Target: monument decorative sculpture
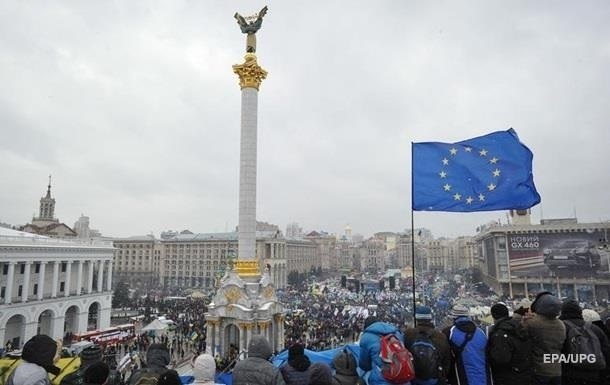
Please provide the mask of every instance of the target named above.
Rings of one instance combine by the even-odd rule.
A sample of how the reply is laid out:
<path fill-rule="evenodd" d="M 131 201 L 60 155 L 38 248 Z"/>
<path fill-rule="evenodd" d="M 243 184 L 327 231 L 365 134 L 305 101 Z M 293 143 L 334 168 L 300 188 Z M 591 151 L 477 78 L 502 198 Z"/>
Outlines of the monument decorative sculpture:
<path fill-rule="evenodd" d="M 256 53 L 256 32 L 261 28 L 263 19 L 267 12 L 268 8 L 266 5 L 258 14 L 246 18 L 242 16 L 236 12 L 234 16 L 240 26 L 242 33 L 248 34 L 247 41 L 246 52 L 251 53 Z M 248 19 L 253 20 L 248 22 L 247 18 Z"/>

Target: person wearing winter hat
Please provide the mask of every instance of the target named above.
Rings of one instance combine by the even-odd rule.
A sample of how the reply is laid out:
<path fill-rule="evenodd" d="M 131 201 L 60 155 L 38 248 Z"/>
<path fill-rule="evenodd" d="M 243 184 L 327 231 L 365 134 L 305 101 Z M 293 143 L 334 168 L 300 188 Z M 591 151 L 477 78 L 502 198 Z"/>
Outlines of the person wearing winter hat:
<path fill-rule="evenodd" d="M 331 363 L 331 367 L 335 370 L 335 374 L 332 380 L 332 385 L 364 385 L 364 381 L 358 376 L 357 368 L 358 368 L 354 355 L 348 350 L 344 348 L 344 349 L 335 355 Z"/>
<path fill-rule="evenodd" d="M 488 380 L 486 364 L 486 350 L 487 338 L 484 332 L 476 326 L 469 316 L 469 309 L 460 304 L 454 306 L 450 313 L 451 317 L 454 319 L 453 325 L 446 328 L 443 331 L 449 342 L 452 352 L 452 363 L 449 372 L 449 383 L 454 384 L 486 384 Z"/>
<path fill-rule="evenodd" d="M 63 377 L 60 384 L 63 385 L 79 385 L 83 383 L 85 372 L 90 365 L 101 362 L 103 358 L 102 349 L 99 345 L 95 344 L 83 350 L 79 355 L 80 361 L 80 365 L 79 369 Z M 118 385 L 120 382 L 120 375 L 114 370 L 110 370 L 107 377 L 106 383 L 110 385 Z"/>
<path fill-rule="evenodd" d="M 585 329 L 589 328 L 594 333 L 600 344 L 604 357 L 596 357 L 596 359 L 604 361 L 604 365 L 608 361 L 610 353 L 610 346 L 607 338 L 604 332 L 595 325 L 586 322 L 583 318 L 583 311 L 577 300 L 569 299 L 563 302 L 559 319 L 563 321 L 566 329 L 566 334 L 568 341 L 572 336 L 586 333 Z M 588 385 L 601 384 L 602 377 L 606 372 L 602 369 L 582 368 L 577 365 L 569 363 L 562 364 L 562 376 L 561 380 L 563 385 Z M 569 354 L 570 352 L 566 351 L 566 346 L 564 346 L 563 353 Z"/>
<path fill-rule="evenodd" d="M 7 384 L 14 385 L 50 385 L 48 373 L 56 375 L 61 371 L 54 364 L 55 357 L 57 353 L 57 342 L 47 335 L 36 335 L 26 342 L 23 348 L 21 357 L 23 361 L 12 373 L 7 381 Z"/>
<path fill-rule="evenodd" d="M 515 320 L 509 316 L 509 311 L 507 307 L 503 302 L 494 304 L 491 308 L 491 314 L 494 320 L 494 325 L 489 331 L 487 349 L 488 364 L 491 369 L 491 373 L 494 385 L 526 384 L 530 384 L 531 380 L 531 358 L 532 342 L 525 328 L 520 321 Z"/>
<path fill-rule="evenodd" d="M 310 374 L 309 369 L 311 363 L 309 359 L 305 354 L 303 344 L 296 343 L 289 348 L 288 355 L 288 362 L 280 368 L 283 378 L 287 385 L 307 385 L 309 382 L 309 378 Z"/>
<path fill-rule="evenodd" d="M 253 335 L 248 345 L 248 357 L 237 362 L 233 370 L 233 385 L 284 385 L 285 383 L 282 375 L 279 369 L 274 366 L 269 360 L 272 355 L 272 349 L 267 339 L 261 335 Z"/>
<path fill-rule="evenodd" d="M 193 368 L 194 384 L 209 385 L 213 385 L 215 382 L 216 368 L 216 364 L 214 358 L 209 354 L 204 353 L 198 356 L 194 361 Z"/>
<path fill-rule="evenodd" d="M 433 315 L 430 307 L 424 306 L 417 306 L 415 316 L 416 327 L 412 328 L 408 328 L 405 332 L 404 345 L 413 353 L 416 378 L 411 384 L 417 385 L 422 384 L 429 385 L 444 384 L 448 376 L 451 365 L 451 350 L 446 336 L 440 331 L 436 329 L 432 321 Z"/>
<path fill-rule="evenodd" d="M 532 348 L 532 357 L 533 383 L 538 384 L 560 384 L 562 370 L 560 362 L 549 362 L 543 358 L 553 354 L 559 355 L 563 347 L 566 337 L 565 325 L 557 318 L 561 309 L 561 301 L 549 292 L 540 292 L 536 297 L 531 306 L 534 315 L 529 319 L 524 320 L 524 325 L 533 341 L 536 341 Z"/>
<path fill-rule="evenodd" d="M 310 370 L 310 376 L 309 385 L 332 385 L 332 379 L 333 381 L 332 373 L 330 367 L 326 363 L 320 362 L 316 362 L 311 365 Z"/>

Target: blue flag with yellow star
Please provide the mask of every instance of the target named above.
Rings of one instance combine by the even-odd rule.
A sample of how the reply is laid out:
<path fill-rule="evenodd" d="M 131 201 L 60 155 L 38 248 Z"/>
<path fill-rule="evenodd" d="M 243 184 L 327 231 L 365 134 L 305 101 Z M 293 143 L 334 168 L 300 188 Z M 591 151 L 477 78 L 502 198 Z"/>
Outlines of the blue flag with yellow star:
<path fill-rule="evenodd" d="M 532 164 L 533 154 L 519 139 L 513 128 L 506 131 L 500 131 L 455 143 L 428 142 L 412 143 L 412 209 L 422 211 L 439 211 L 462 212 L 487 211 L 510 209 L 523 210 L 538 204 L 541 200 L 533 182 Z"/>

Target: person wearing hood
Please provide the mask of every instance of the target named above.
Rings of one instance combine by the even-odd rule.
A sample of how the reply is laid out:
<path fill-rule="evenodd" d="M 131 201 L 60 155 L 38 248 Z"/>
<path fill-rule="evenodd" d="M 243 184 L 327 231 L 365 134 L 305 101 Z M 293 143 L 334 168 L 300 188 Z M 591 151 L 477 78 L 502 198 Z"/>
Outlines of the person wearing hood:
<path fill-rule="evenodd" d="M 128 382 L 129 385 L 136 385 L 141 377 L 154 377 L 159 378 L 159 376 L 167 371 L 167 365 L 169 365 L 171 361 L 170 354 L 165 344 L 161 343 L 152 343 L 149 347 L 146 353 L 146 367 L 141 368 L 133 372 Z"/>
<path fill-rule="evenodd" d="M 193 366 L 194 384 L 209 385 L 213 385 L 215 382 L 216 368 L 216 364 L 214 358 L 209 354 L 204 353 L 198 356 L 195 360 Z"/>
<path fill-rule="evenodd" d="M 599 341 L 603 357 L 599 358 L 604 360 L 604 367 L 610 356 L 610 346 L 607 338 L 604 332 L 595 325 L 586 322 L 583 318 L 583 311 L 576 300 L 572 299 L 568 299 L 563 304 L 561 308 L 561 314 L 559 318 L 565 324 L 567 338 L 564 347 L 563 353 L 567 354 L 571 353 L 567 349 L 571 332 L 575 328 L 580 329 L 583 333 L 585 328 L 589 328 L 596 336 L 590 338 L 595 338 Z M 589 385 L 606 384 L 602 381 L 605 376 L 605 368 L 596 370 L 591 368 L 583 368 L 570 363 L 564 363 L 562 366 L 562 385 Z"/>
<path fill-rule="evenodd" d="M 381 337 L 385 335 L 391 334 L 395 335 L 398 340 L 403 342 L 404 338 L 401 332 L 396 326 L 380 321 L 375 316 L 370 316 L 365 320 L 364 329 L 360 339 L 359 348 L 360 346 L 359 366 L 363 371 L 368 372 L 368 385 L 389 385 L 383 376 L 380 369 L 383 365 L 380 356 L 380 349 Z"/>
<path fill-rule="evenodd" d="M 552 354 L 558 355 L 561 353 L 566 337 L 566 330 L 564 324 L 558 318 L 561 308 L 561 301 L 549 292 L 541 292 L 536 297 L 531 306 L 531 310 L 534 314 L 532 318 L 525 320 L 524 324 L 529 334 L 534 342 L 532 349 L 532 362 L 533 378 L 532 382 L 535 384 L 542 384 L 557 385 L 561 384 L 561 378 L 562 370 L 560 361 L 550 362 L 544 358 Z"/>
<path fill-rule="evenodd" d="M 22 361 L 11 374 L 7 380 L 6 385 L 50 385 L 48 373 L 55 375 L 60 374 L 60 369 L 54 366 L 58 345 L 52 338 L 46 335 L 36 335 L 26 342 L 23 348 L 21 357 Z"/>
<path fill-rule="evenodd" d="M 303 344 L 296 343 L 289 348 L 288 355 L 288 362 L 280 368 L 284 380 L 287 385 L 308 385 L 310 375 L 309 368 L 311 364 L 309 359 L 305 354 Z"/>
<path fill-rule="evenodd" d="M 458 304 L 452 308 L 450 315 L 453 319 L 453 325 L 444 329 L 443 332 L 447 337 L 452 353 L 452 363 L 449 372 L 449 383 L 455 385 L 484 385 L 488 383 L 488 379 L 486 363 L 486 350 L 487 338 L 484 332 L 476 326 L 470 317 L 470 313 L 467 307 Z"/>
<path fill-rule="evenodd" d="M 267 339 L 261 335 L 253 335 L 248 345 L 248 357 L 237 362 L 233 370 L 233 385 L 286 385 L 280 372 L 269 360 L 272 355 L 272 349 Z"/>
<path fill-rule="evenodd" d="M 490 367 L 494 385 L 509 385 L 514 383 L 523 384 L 530 384 L 531 380 L 530 360 L 531 356 L 532 342 L 525 328 L 520 322 L 509 316 L 509 312 L 507 306 L 503 303 L 497 303 L 491 307 L 491 314 L 494 320 L 494 325 L 489 333 L 488 340 L 487 351 L 488 363 Z"/>
<path fill-rule="evenodd" d="M 81 351 L 79 355 L 80 361 L 80 366 L 78 370 L 65 376 L 61 381 L 60 385 L 82 385 L 84 381 L 84 374 L 88 367 L 99 362 L 102 362 L 103 355 L 102 354 L 102 348 L 98 345 L 93 345 Z M 110 370 L 105 381 L 108 385 L 117 385 L 121 382 L 119 374 L 114 370 Z"/>
<path fill-rule="evenodd" d="M 332 368 L 335 370 L 335 374 L 332 380 L 332 385 L 364 385 L 363 380 L 358 376 L 356 359 L 350 351 L 346 349 L 344 349 L 335 355 L 331 363 Z"/>

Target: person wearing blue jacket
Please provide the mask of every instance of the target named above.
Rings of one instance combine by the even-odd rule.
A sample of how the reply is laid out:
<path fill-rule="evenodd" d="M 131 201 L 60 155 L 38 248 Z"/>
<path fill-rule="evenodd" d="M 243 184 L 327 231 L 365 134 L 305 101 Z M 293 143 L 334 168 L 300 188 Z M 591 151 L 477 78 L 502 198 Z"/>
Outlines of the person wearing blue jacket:
<path fill-rule="evenodd" d="M 486 352 L 487 338 L 484 332 L 476 326 L 469 316 L 469 309 L 462 305 L 455 305 L 450 314 L 454 320 L 453 325 L 447 328 L 443 331 L 448 338 L 452 353 L 452 363 L 449 374 L 448 383 L 452 385 L 484 385 L 489 384 L 489 378 L 487 373 L 486 356 Z"/>
<path fill-rule="evenodd" d="M 394 334 L 400 341 L 404 340 L 403 335 L 397 327 L 388 323 L 378 321 L 376 317 L 370 316 L 365 320 L 364 330 L 360 338 L 359 347 L 360 345 L 359 366 L 363 371 L 368 372 L 365 377 L 369 377 L 367 381 L 368 385 L 389 385 L 382 375 L 380 370 L 382 363 L 379 355 L 380 351 L 380 341 L 382 336 L 389 334 Z"/>

